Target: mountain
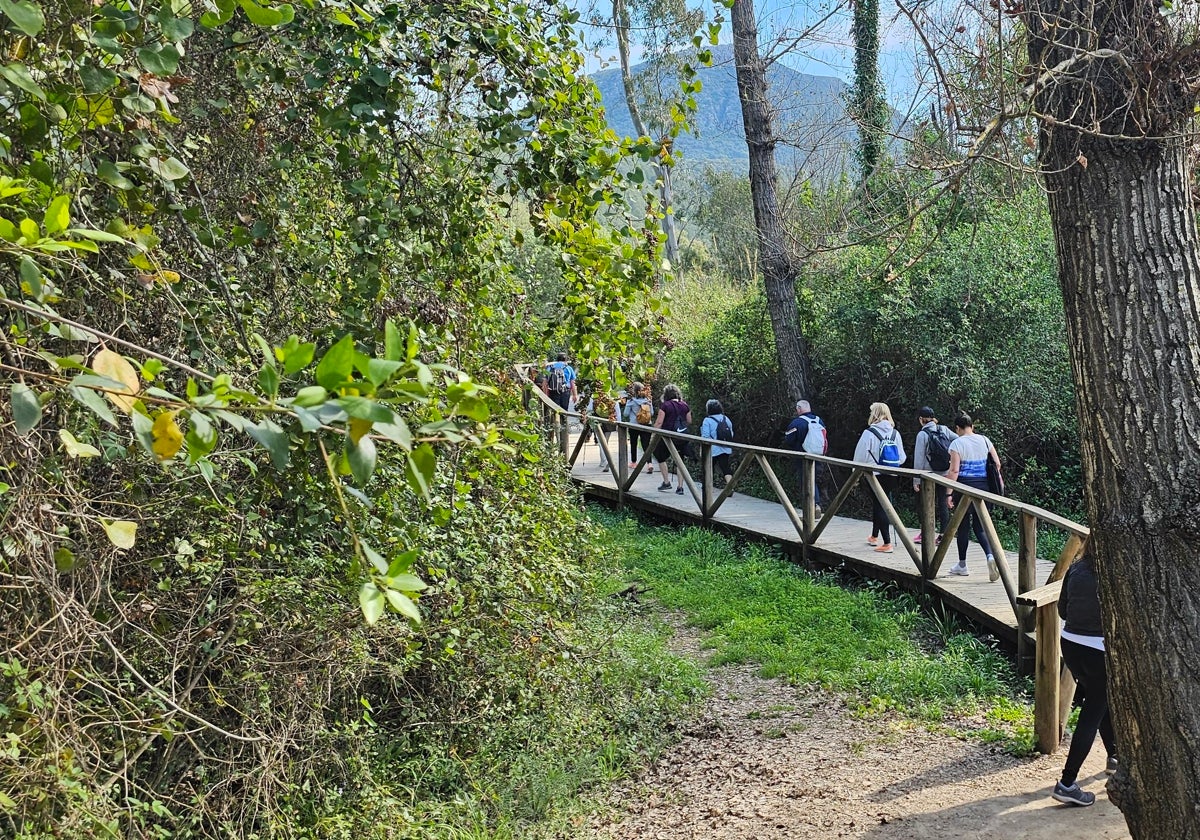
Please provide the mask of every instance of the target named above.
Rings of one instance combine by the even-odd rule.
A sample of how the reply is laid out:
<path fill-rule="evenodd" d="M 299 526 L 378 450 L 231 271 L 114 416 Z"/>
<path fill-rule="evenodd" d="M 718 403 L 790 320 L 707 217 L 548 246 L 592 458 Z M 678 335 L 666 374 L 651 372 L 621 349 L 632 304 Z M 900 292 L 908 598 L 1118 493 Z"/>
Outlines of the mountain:
<path fill-rule="evenodd" d="M 786 172 L 800 170 L 819 178 L 836 178 L 850 163 L 850 154 L 857 137 L 855 128 L 846 113 L 845 104 L 849 86 L 837 77 L 807 75 L 775 62 L 768 70 L 768 91 L 776 112 L 775 130 L 781 141 L 777 149 L 777 165 Z M 705 163 L 724 169 L 745 171 L 748 158 L 731 45 L 712 47 L 713 63 L 697 72 L 703 88 L 696 96 L 697 107 L 691 133 L 681 134 L 676 143 L 686 163 Z M 591 76 L 601 93 L 609 126 L 620 135 L 634 135 L 619 67 L 598 72 Z M 646 69 L 645 63 L 633 67 L 635 76 Z"/>

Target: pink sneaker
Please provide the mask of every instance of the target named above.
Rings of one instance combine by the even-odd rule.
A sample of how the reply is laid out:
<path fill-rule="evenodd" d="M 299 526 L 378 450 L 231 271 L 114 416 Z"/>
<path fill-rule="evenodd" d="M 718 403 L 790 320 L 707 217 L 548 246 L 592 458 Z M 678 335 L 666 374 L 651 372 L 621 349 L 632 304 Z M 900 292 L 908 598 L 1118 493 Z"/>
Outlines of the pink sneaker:
<path fill-rule="evenodd" d="M 922 542 L 922 536 L 924 535 L 920 534 L 920 533 L 916 535 L 914 539 L 914 543 L 919 544 L 923 543 Z"/>

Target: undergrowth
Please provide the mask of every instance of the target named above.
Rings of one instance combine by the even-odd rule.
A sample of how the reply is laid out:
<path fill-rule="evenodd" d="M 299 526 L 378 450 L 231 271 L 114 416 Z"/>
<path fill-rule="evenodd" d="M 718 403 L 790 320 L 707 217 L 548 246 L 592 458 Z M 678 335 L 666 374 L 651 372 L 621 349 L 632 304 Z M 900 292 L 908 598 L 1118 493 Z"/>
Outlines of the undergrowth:
<path fill-rule="evenodd" d="M 1032 750 L 1032 710 L 1027 682 L 1019 678 L 1003 655 L 943 615 L 927 612 L 913 595 L 891 595 L 881 587 L 844 588 L 829 576 L 813 575 L 783 560 L 769 547 L 742 544 L 704 529 L 651 528 L 610 512 L 594 510 L 591 516 L 602 523 L 615 549 L 625 560 L 627 569 L 664 607 L 685 611 L 689 622 L 707 631 L 712 663 L 759 663 L 763 677 L 781 677 L 794 684 L 815 686 L 844 696 L 854 711 L 867 715 L 900 715 L 929 724 L 951 726 L 1019 754 Z"/>

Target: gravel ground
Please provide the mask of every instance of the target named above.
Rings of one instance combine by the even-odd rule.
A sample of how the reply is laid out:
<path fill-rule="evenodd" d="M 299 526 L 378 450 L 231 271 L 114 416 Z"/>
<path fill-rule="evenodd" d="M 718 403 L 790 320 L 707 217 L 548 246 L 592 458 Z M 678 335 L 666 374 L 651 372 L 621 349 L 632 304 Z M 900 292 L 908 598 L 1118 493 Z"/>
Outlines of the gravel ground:
<path fill-rule="evenodd" d="M 587 820 L 578 836 L 600 838 L 739 840 L 743 838 L 931 840 L 935 838 L 1002 838 L 1006 840 L 1105 840 L 1130 837 L 1122 817 L 1104 793 L 1104 748 L 1097 742 L 1079 782 L 1098 797 L 1090 809 L 1059 805 L 1048 796 L 1065 757 L 1066 741 L 1058 755 L 1019 760 L 988 747 L 900 721 L 855 719 L 835 697 L 760 678 L 754 666 L 726 666 L 707 671 L 714 692 L 684 738 L 637 778 L 617 787 L 605 798 L 603 811 Z M 699 633 L 682 627 L 676 632 L 676 652 L 703 660 Z"/>

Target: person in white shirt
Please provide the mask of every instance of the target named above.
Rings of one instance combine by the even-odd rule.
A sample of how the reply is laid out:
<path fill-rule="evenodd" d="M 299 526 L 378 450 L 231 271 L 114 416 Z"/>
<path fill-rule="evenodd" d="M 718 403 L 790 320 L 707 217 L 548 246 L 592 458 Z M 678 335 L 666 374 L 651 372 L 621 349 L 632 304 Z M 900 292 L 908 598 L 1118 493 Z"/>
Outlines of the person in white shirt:
<path fill-rule="evenodd" d="M 990 458 L 994 460 L 997 472 L 1001 464 L 993 443 L 986 437 L 975 433 L 972 417 L 961 413 L 954 422 L 958 436 L 950 445 L 951 463 L 946 478 L 979 490 L 988 491 L 987 472 L 987 463 Z M 963 503 L 971 505 L 957 532 L 958 563 L 949 570 L 950 575 L 965 576 L 969 574 L 966 564 L 966 556 L 972 531 L 984 551 L 991 581 L 999 580 L 999 572 L 994 559 L 993 552 L 971 499 L 964 499 L 962 492 L 955 492 L 950 503 L 951 508 Z"/>

